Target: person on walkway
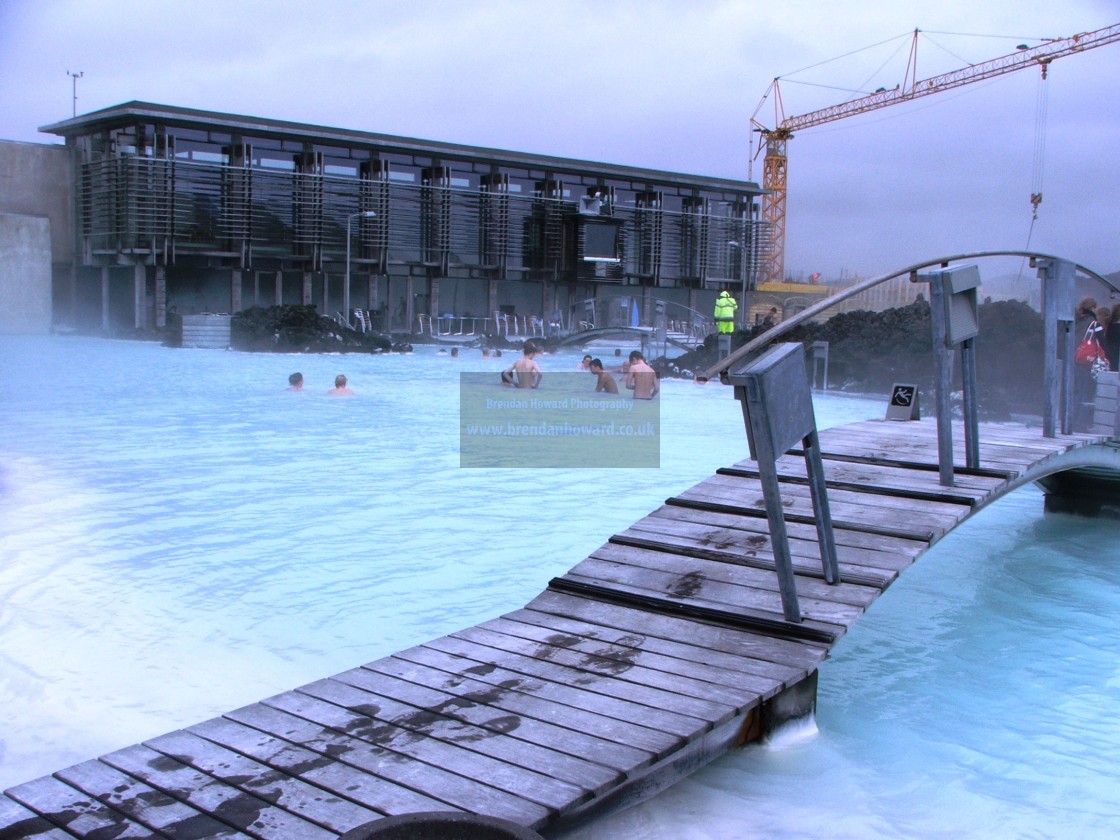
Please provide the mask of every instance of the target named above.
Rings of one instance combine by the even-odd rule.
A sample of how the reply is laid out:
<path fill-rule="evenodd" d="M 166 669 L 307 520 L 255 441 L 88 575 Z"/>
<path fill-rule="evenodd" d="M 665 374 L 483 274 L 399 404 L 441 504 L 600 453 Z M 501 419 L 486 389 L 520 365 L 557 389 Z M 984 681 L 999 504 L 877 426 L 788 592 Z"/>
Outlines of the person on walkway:
<path fill-rule="evenodd" d="M 507 385 L 515 385 L 519 388 L 538 388 L 543 375 L 534 358 L 539 351 L 535 344 L 531 341 L 525 341 L 523 348 L 523 356 L 514 363 L 502 373 L 502 384 Z"/>
<path fill-rule="evenodd" d="M 597 358 L 591 360 L 589 367 L 590 372 L 595 375 L 597 380 L 595 390 L 597 392 L 603 392 L 616 395 L 619 394 L 618 386 L 612 374 L 606 371 L 601 360 Z"/>
<path fill-rule="evenodd" d="M 1073 400 L 1071 425 L 1074 432 L 1087 432 L 1091 427 L 1095 394 L 1095 382 L 1092 376 L 1091 364 L 1073 364 Z M 1097 305 L 1095 299 L 1087 296 L 1079 302 L 1075 318 L 1074 328 L 1075 342 L 1079 343 L 1087 337 L 1094 336 L 1100 341 L 1103 337 L 1103 329 L 1097 320 Z"/>
<path fill-rule="evenodd" d="M 1120 303 L 1113 304 L 1108 322 L 1106 326 L 1104 344 L 1105 349 L 1111 371 L 1120 371 Z"/>
<path fill-rule="evenodd" d="M 771 307 L 762 322 L 762 326 L 765 330 L 775 325 L 778 312 L 777 307 Z"/>
<path fill-rule="evenodd" d="M 354 391 L 347 387 L 347 376 L 340 374 L 335 377 L 335 387 L 327 392 L 329 396 L 350 396 L 354 395 Z"/>
<path fill-rule="evenodd" d="M 715 304 L 714 316 L 719 334 L 730 334 L 734 332 L 734 319 L 737 308 L 737 303 L 727 290 L 720 292 Z"/>
<path fill-rule="evenodd" d="M 648 365 L 640 351 L 635 350 L 629 354 L 629 367 L 626 374 L 625 386 L 632 391 L 634 399 L 652 400 L 659 390 L 659 386 L 656 373 L 652 367 Z"/>

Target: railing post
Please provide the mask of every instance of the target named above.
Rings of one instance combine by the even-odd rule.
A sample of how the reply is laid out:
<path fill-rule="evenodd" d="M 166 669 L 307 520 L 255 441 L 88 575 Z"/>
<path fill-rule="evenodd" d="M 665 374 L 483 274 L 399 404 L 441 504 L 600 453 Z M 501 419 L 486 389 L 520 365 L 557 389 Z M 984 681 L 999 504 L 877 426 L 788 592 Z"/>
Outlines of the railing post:
<path fill-rule="evenodd" d="M 1033 261 L 1038 270 L 1038 276 L 1042 283 L 1043 301 L 1044 361 L 1044 392 L 1043 433 L 1045 437 L 1054 438 L 1060 423 L 1061 434 L 1069 434 L 1072 426 L 1072 393 L 1073 361 L 1075 337 L 1072 332 L 1072 322 L 1074 314 L 1074 264 L 1064 260 L 1038 258 Z M 1065 347 L 1059 370 L 1059 346 Z"/>
<path fill-rule="evenodd" d="M 947 266 L 925 275 L 912 275 L 911 282 L 927 282 L 929 286 L 932 340 L 936 371 L 935 396 L 938 431 L 939 475 L 942 486 L 954 485 L 951 402 L 953 349 L 961 344 L 961 358 L 966 464 L 970 469 L 979 467 L 978 412 L 977 383 L 974 338 L 979 334 L 978 311 L 978 289 L 980 282 L 978 269 L 973 264 L 951 268 Z"/>
<path fill-rule="evenodd" d="M 729 373 L 729 381 L 741 403 L 751 456 L 756 461 L 762 487 L 784 616 L 787 621 L 800 622 L 801 617 L 781 497 L 776 461 L 797 442 L 802 443 L 814 511 L 823 571 L 827 582 L 835 585 L 840 579 L 824 474 L 803 348 L 800 343 L 783 343 L 773 347 L 758 358 Z"/>

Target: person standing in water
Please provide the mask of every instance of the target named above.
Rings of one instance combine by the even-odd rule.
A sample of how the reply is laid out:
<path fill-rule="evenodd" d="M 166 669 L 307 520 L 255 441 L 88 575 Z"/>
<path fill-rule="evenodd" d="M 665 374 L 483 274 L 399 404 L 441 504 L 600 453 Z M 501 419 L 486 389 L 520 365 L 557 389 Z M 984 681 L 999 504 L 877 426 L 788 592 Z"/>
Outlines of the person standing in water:
<path fill-rule="evenodd" d="M 501 378 L 504 385 L 515 385 L 519 388 L 537 388 L 543 375 L 534 358 L 538 350 L 535 344 L 531 341 L 526 341 L 523 348 L 523 357 L 517 361 L 502 373 Z"/>
<path fill-rule="evenodd" d="M 652 400 L 659 390 L 657 375 L 653 368 L 645 361 L 644 357 L 640 351 L 635 350 L 629 354 L 629 366 L 626 373 L 625 386 L 632 391 L 634 399 Z"/>

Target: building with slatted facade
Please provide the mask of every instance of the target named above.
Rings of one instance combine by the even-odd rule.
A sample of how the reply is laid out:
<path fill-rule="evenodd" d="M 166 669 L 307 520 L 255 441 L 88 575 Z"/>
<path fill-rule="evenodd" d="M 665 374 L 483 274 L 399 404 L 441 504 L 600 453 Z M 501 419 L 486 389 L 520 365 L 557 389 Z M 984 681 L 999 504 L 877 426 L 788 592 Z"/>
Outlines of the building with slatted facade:
<path fill-rule="evenodd" d="M 766 244 L 766 225 L 759 220 L 758 184 L 136 102 L 131 102 L 57 122 L 40 130 L 65 137 L 71 163 L 74 242 L 71 297 L 79 326 L 163 328 L 171 311 L 184 315 L 287 303 L 315 304 L 328 317 L 365 309 L 385 331 L 417 331 L 423 316 L 517 314 L 562 321 L 583 301 L 628 293 L 647 324 L 654 299 L 709 313 L 711 299 L 722 289 L 747 292 Z"/>

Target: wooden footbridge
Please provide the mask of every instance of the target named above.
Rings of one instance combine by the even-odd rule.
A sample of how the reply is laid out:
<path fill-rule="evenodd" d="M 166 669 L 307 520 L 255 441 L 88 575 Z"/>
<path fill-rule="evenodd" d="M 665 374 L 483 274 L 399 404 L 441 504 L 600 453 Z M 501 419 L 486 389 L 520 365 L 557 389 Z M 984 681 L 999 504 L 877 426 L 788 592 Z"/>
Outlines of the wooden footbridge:
<path fill-rule="evenodd" d="M 738 744 L 757 739 L 785 719 L 809 713 L 815 703 L 816 669 L 834 644 L 877 598 L 939 538 L 994 500 L 1032 481 L 1071 494 L 1085 476 L 1099 499 L 1120 500 L 1116 388 L 1102 397 L 1101 429 L 1091 434 L 1046 433 L 1019 425 L 979 425 L 979 440 L 953 441 L 947 482 L 945 430 L 937 420 L 866 421 L 807 436 L 822 464 L 840 580 L 826 581 L 813 480 L 797 447 L 766 464 L 748 459 L 729 465 L 611 538 L 522 609 L 182 729 L 15 786 L 0 796 L 0 838 L 334 838 L 388 816 L 433 811 L 471 813 L 503 820 L 550 837 L 650 796 Z M 781 588 L 766 475 L 778 475 L 786 540 L 801 615 L 791 621 Z"/>

